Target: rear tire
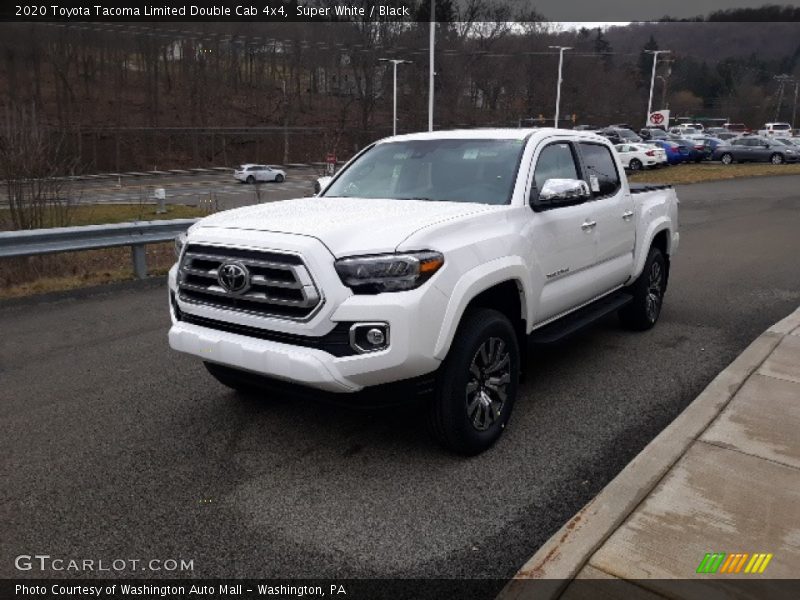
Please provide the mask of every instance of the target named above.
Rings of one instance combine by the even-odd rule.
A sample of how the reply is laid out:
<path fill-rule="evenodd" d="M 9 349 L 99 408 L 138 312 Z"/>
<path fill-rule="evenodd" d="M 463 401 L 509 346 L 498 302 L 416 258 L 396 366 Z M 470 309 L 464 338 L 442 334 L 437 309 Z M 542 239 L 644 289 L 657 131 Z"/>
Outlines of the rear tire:
<path fill-rule="evenodd" d="M 643 331 L 652 328 L 656 323 L 660 315 L 667 283 L 667 267 L 666 260 L 659 248 L 651 247 L 642 272 L 634 283 L 629 288 L 633 296 L 633 300 L 619 311 L 619 317 L 622 325 L 632 330 Z"/>
<path fill-rule="evenodd" d="M 720 160 L 724 165 L 729 165 L 733 163 L 733 158 L 731 154 L 727 153 L 721 155 Z"/>
<path fill-rule="evenodd" d="M 637 159 L 631 159 L 629 163 L 629 169 L 633 171 L 637 171 L 642 170 L 643 166 L 641 161 Z"/>
<path fill-rule="evenodd" d="M 783 163 L 784 159 L 782 155 L 778 153 L 774 153 L 770 158 L 770 161 L 772 164 L 779 165 Z"/>
<path fill-rule="evenodd" d="M 246 182 L 246 183 L 250 184 L 254 184 L 256 180 L 255 180 L 254 176 L 251 175 L 247 177 Z"/>
<path fill-rule="evenodd" d="M 516 332 L 508 318 L 496 310 L 481 308 L 466 313 L 460 324 L 449 353 L 437 377 L 436 390 L 429 407 L 429 423 L 434 437 L 445 448 L 463 455 L 476 455 L 490 448 L 501 436 L 508 422 L 516 398 L 520 373 L 520 352 Z"/>
<path fill-rule="evenodd" d="M 220 383 L 225 386 L 240 393 L 257 393 L 263 391 L 249 379 L 245 373 L 237 369 L 214 363 L 204 361 L 203 363 L 208 372 Z"/>

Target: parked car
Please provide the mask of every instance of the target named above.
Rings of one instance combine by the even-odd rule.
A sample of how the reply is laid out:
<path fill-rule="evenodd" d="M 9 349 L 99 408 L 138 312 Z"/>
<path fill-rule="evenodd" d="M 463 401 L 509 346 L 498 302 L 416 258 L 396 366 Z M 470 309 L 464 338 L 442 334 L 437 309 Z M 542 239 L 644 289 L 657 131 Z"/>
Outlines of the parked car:
<path fill-rule="evenodd" d="M 674 165 L 689 161 L 690 156 L 690 150 L 688 146 L 680 144 L 673 140 L 668 139 L 666 140 L 654 140 L 651 142 L 664 150 L 668 165 Z"/>
<path fill-rule="evenodd" d="M 748 127 L 743 123 L 737 123 L 727 122 L 721 126 L 728 131 L 740 135 L 744 133 L 748 133 L 750 131 Z"/>
<path fill-rule="evenodd" d="M 792 130 L 792 126 L 790 123 L 782 122 L 774 122 L 772 123 L 765 123 L 764 127 L 757 132 L 759 136 L 776 136 L 774 135 L 784 136 L 788 135 Z"/>
<path fill-rule="evenodd" d="M 725 130 L 726 131 L 720 132 L 715 134 L 715 137 L 724 141 L 733 139 L 739 137 L 741 134 Z"/>
<path fill-rule="evenodd" d="M 648 144 L 619 144 L 614 146 L 624 167 L 629 170 L 636 171 L 649 167 L 655 167 L 667 162 L 666 155 L 664 150 L 656 146 Z"/>
<path fill-rule="evenodd" d="M 441 444 L 454 452 L 472 456 L 489 448 L 504 433 L 516 399 L 530 335 L 539 342 L 556 341 L 580 326 L 617 311 L 624 326 L 647 331 L 659 320 L 673 258 L 679 245 L 677 196 L 670 186 L 631 186 L 610 141 L 595 134 L 548 128 L 531 128 L 425 132 L 381 140 L 360 153 L 317 197 L 281 201 L 220 212 L 200 220 L 177 240 L 178 258 L 168 275 L 171 348 L 200 358 L 213 378 L 235 390 L 250 391 L 261 386 L 295 386 L 341 397 L 362 391 L 374 400 L 415 399 L 408 389 L 426 394 L 422 415 Z"/>
<path fill-rule="evenodd" d="M 639 143 L 644 140 L 633 131 L 629 129 L 614 127 L 607 127 L 597 131 L 598 134 L 610 140 L 613 144 L 626 143 Z"/>
<path fill-rule="evenodd" d="M 790 146 L 800 146 L 800 138 L 790 137 L 773 137 L 774 140 L 780 143 Z"/>
<path fill-rule="evenodd" d="M 701 162 L 706 158 L 706 150 L 702 136 L 698 136 L 698 138 L 685 138 L 677 135 L 671 134 L 669 139 L 678 143 L 679 145 L 687 147 L 689 151 L 688 161 Z"/>
<path fill-rule="evenodd" d="M 659 128 L 644 128 L 640 130 L 639 135 L 642 139 L 646 141 L 658 139 L 667 139 L 667 133 L 663 129 Z"/>
<path fill-rule="evenodd" d="M 279 183 L 283 182 L 286 177 L 286 173 L 277 167 L 268 165 L 252 164 L 243 164 L 234 171 L 234 176 L 238 181 L 251 184 L 259 182 L 268 182 L 273 181 Z"/>
<path fill-rule="evenodd" d="M 718 137 L 722 134 L 729 133 L 724 127 L 709 127 L 704 130 L 704 133 L 709 136 Z"/>
<path fill-rule="evenodd" d="M 696 129 L 695 127 L 683 124 L 685 125 L 680 125 L 671 127 L 668 131 L 668 133 L 676 136 L 685 137 L 691 135 L 696 135 L 700 134 L 700 130 Z"/>
<path fill-rule="evenodd" d="M 796 162 L 800 157 L 800 150 L 788 146 L 773 139 L 757 136 L 748 136 L 735 139 L 726 144 L 718 146 L 712 155 L 712 160 L 718 160 L 725 164 L 730 164 L 734 162 L 770 162 L 774 164 L 781 164 L 785 162 Z"/>

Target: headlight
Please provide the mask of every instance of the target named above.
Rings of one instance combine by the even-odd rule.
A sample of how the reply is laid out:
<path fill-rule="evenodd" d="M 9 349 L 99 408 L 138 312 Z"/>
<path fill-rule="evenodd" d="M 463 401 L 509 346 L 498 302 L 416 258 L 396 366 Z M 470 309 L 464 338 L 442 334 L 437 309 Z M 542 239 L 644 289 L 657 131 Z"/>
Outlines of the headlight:
<path fill-rule="evenodd" d="M 182 250 L 186 242 L 187 237 L 187 233 L 183 232 L 178 235 L 174 240 L 175 252 L 177 257 L 179 258 Z"/>
<path fill-rule="evenodd" d="M 410 253 L 377 255 L 342 259 L 335 261 L 335 268 L 342 282 L 356 293 L 375 293 L 410 290 L 419 287 L 444 265 L 444 259 L 441 253 L 430 251 Z"/>

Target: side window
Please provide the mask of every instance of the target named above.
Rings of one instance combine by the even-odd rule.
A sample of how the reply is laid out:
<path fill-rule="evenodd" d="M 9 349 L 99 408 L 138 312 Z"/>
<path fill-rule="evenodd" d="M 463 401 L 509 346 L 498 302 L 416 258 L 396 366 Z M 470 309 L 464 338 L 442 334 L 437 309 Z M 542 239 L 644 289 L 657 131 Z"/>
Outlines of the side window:
<path fill-rule="evenodd" d="M 595 198 L 612 195 L 616 193 L 621 187 L 620 179 L 614 159 L 609 148 L 603 145 L 585 142 L 579 144 L 585 171 L 585 178 Z"/>
<path fill-rule="evenodd" d="M 569 143 L 563 142 L 559 143 L 551 143 L 542 150 L 539 155 L 534 172 L 534 185 L 535 189 L 532 190 L 531 197 L 536 198 L 539 191 L 547 180 L 552 179 L 579 179 L 575 160 L 572 149 Z"/>

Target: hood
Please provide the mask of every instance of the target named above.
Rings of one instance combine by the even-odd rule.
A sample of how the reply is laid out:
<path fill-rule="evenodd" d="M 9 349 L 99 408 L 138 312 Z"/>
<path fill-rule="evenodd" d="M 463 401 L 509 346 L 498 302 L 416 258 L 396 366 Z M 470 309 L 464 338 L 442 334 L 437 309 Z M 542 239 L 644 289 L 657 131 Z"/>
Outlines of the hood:
<path fill-rule="evenodd" d="M 316 197 L 274 202 L 229 210 L 206 217 L 196 224 L 197 228 L 218 228 L 251 230 L 308 236 L 320 240 L 337 257 L 393 251 L 403 240 L 424 227 L 474 214 L 504 208 L 500 206 L 470 203 L 377 199 Z"/>

